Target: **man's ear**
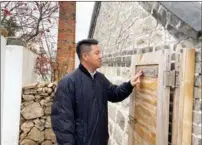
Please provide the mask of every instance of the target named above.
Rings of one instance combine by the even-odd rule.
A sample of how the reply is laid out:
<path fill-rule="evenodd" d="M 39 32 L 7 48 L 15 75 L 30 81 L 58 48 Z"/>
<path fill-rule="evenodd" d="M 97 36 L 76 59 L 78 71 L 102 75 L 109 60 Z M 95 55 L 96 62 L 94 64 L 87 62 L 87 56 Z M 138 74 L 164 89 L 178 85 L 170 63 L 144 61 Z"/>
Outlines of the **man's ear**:
<path fill-rule="evenodd" d="M 85 60 L 86 62 L 87 58 L 87 55 L 88 57 L 87 53 L 83 53 L 82 56 L 84 61 Z"/>

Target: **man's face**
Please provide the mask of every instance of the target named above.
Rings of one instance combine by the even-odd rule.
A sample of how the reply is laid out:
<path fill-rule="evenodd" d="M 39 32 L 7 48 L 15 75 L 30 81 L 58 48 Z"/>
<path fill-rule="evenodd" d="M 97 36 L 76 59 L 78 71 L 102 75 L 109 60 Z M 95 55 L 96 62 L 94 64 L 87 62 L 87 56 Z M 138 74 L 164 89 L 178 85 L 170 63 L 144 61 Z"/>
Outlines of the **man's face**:
<path fill-rule="evenodd" d="M 85 57 L 85 61 L 92 67 L 95 69 L 100 68 L 101 66 L 102 55 L 100 47 L 97 45 L 91 45 L 91 51 L 87 53 L 86 53 Z"/>

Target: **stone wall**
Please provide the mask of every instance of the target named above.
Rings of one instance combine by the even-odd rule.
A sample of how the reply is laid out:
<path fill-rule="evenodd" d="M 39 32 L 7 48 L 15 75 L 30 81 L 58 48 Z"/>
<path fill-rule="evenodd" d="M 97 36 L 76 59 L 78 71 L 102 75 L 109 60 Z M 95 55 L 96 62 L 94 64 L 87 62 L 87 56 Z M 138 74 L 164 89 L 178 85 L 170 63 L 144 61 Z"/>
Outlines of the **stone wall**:
<path fill-rule="evenodd" d="M 34 84 L 28 85 L 23 87 L 21 109 L 20 130 L 19 144 L 22 145 L 51 145 L 55 144 L 56 140 L 55 135 L 52 130 L 51 127 L 51 120 L 50 116 L 51 112 L 51 106 L 53 101 L 54 93 L 56 88 L 56 84 L 54 83 L 49 83 L 47 84 Z"/>
<path fill-rule="evenodd" d="M 186 35 L 186 33 L 194 34 L 195 32 L 188 26 L 162 6 L 156 2 L 146 2 L 142 3 L 138 2 L 102 2 L 101 4 L 94 31 L 93 38 L 98 39 L 103 52 L 103 67 L 100 68 L 100 71 L 105 74 L 108 79 L 115 84 L 119 84 L 130 79 L 131 75 L 131 56 L 140 53 L 154 52 L 159 50 L 168 49 L 171 51 L 170 59 L 171 61 L 171 69 L 179 72 L 180 65 L 180 61 L 179 61 L 184 49 L 189 48 L 196 48 L 195 88 L 194 95 L 193 123 L 192 145 L 200 145 L 202 141 L 201 134 L 201 126 L 202 128 L 201 120 L 202 108 L 201 87 L 202 89 L 201 80 L 201 67 L 202 63 L 201 56 L 201 42 Z M 109 110 L 109 121 L 110 145 L 127 145 L 128 139 L 128 132 L 129 98 L 117 104 L 111 103 L 108 104 Z M 174 90 L 171 90 L 170 101 L 170 123 L 172 122 L 172 106 Z M 172 125 L 170 124 L 169 132 L 169 142 L 171 142 Z M 158 18 L 154 17 L 158 15 Z"/>

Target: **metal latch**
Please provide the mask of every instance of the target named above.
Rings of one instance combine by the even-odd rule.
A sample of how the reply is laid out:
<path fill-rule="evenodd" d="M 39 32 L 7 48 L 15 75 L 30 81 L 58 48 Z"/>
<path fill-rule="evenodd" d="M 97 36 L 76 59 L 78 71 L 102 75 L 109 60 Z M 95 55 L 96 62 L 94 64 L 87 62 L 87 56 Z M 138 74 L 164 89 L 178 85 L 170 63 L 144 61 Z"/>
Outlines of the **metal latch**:
<path fill-rule="evenodd" d="M 170 71 L 164 71 L 164 82 L 163 82 L 165 87 L 169 87 L 173 88 L 178 87 L 177 79 L 176 78 L 178 77 L 178 73 L 174 70 Z"/>

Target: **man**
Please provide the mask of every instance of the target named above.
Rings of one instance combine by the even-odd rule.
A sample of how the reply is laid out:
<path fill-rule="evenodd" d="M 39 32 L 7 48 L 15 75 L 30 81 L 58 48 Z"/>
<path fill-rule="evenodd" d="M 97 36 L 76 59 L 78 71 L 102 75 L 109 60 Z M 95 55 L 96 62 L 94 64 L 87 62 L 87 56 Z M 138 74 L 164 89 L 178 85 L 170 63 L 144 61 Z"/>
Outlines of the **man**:
<path fill-rule="evenodd" d="M 52 106 L 52 113 L 51 118 L 53 131 L 55 132 L 58 145 L 107 145 L 109 136 L 108 133 L 108 112 L 107 101 L 114 102 L 118 102 L 123 100 L 130 95 L 135 85 L 140 82 L 140 77 L 143 73 L 142 71 L 138 72 L 131 80 L 120 85 L 121 86 L 114 85 L 101 73 L 95 70 L 101 67 L 101 50 L 98 44 L 98 41 L 94 39 L 86 39 L 78 42 L 76 50 L 78 56 L 80 60 L 80 64 L 78 68 L 71 73 L 67 74 L 58 84 L 53 105 Z"/>

